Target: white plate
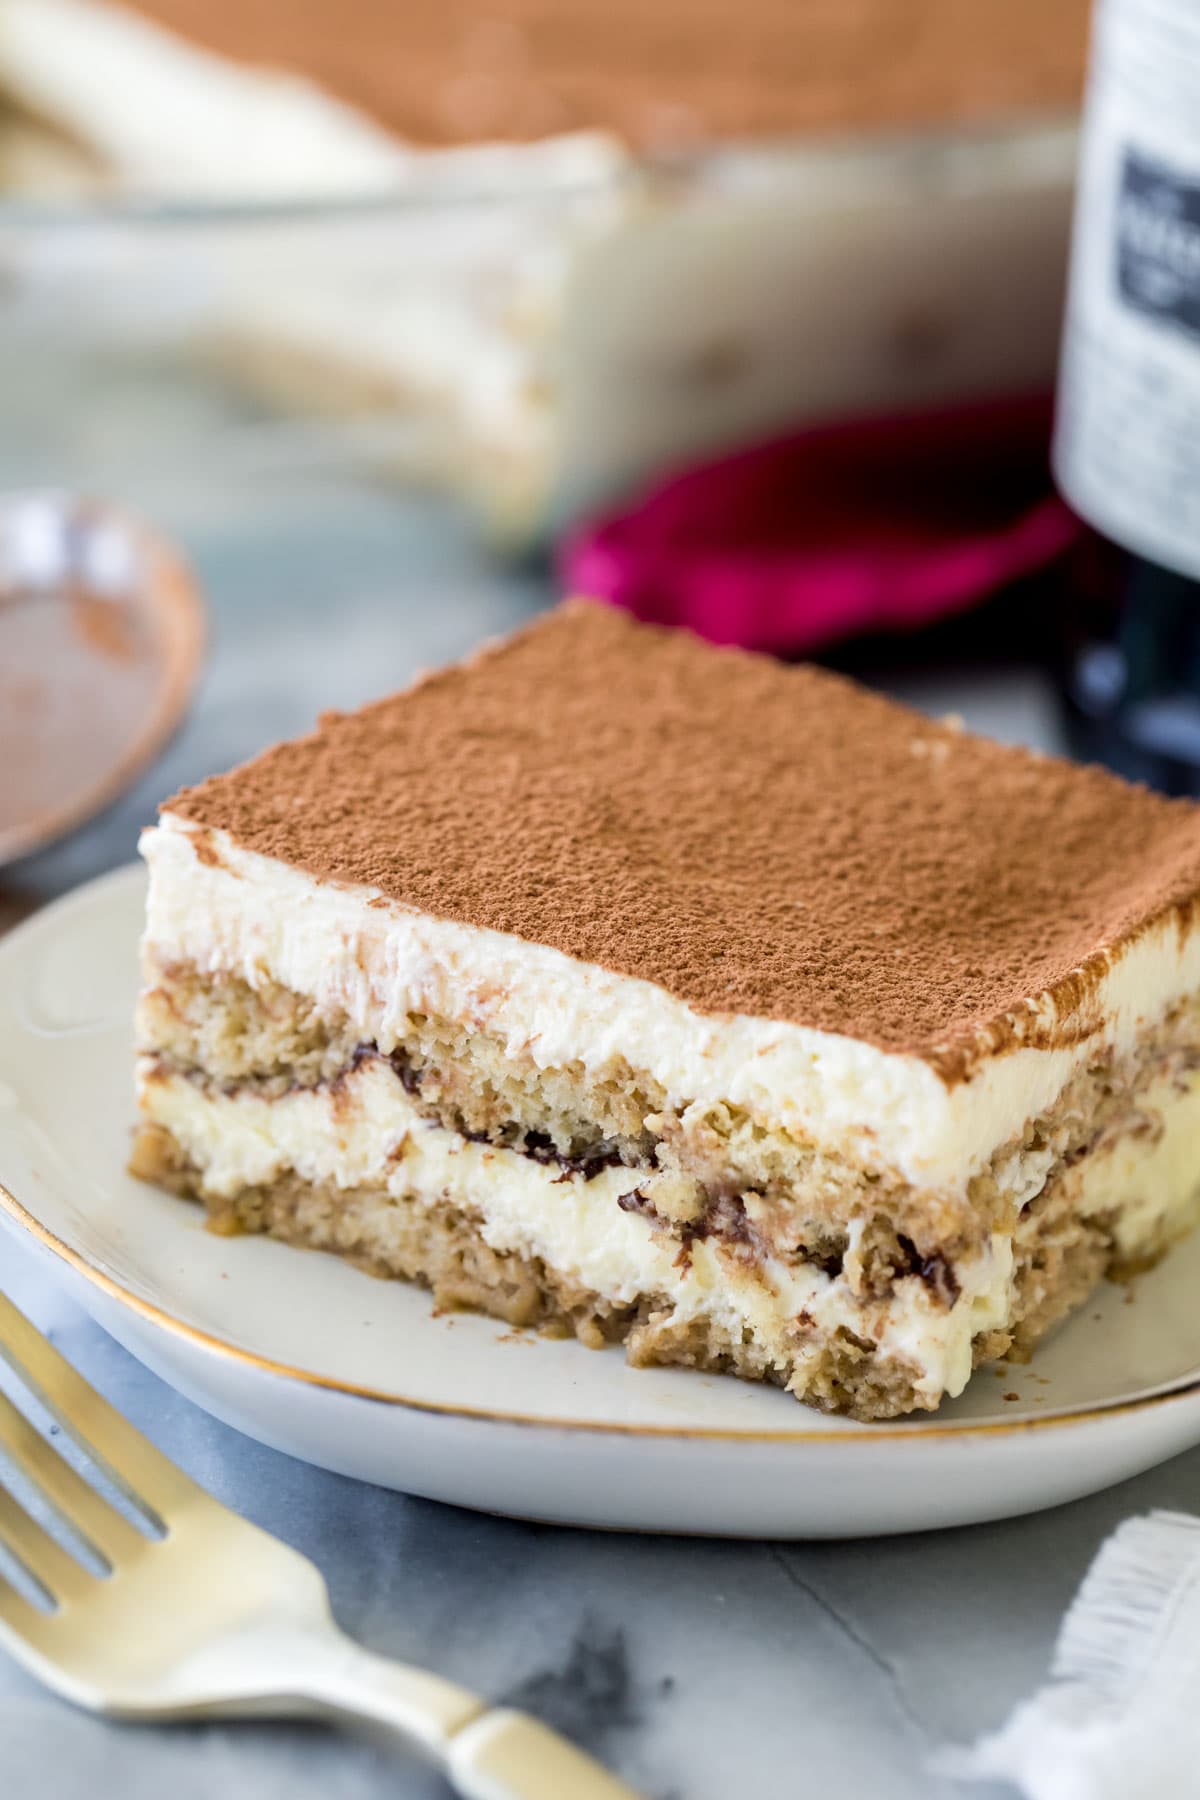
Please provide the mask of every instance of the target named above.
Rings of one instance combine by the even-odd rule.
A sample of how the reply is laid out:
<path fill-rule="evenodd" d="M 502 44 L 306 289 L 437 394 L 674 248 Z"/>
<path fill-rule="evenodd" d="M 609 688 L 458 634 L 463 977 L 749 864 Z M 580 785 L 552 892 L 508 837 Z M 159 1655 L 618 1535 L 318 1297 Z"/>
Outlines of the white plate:
<path fill-rule="evenodd" d="M 199 1210 L 131 1180 L 123 1171 L 131 1121 L 131 1023 L 143 886 L 141 870 L 120 870 L 52 906 L 0 941 L 0 1214 L 38 1243 L 99 1322 L 140 1359 L 200 1405 L 253 1436 L 308 1461 L 388 1486 L 468 1506 L 545 1520 L 621 1528 L 773 1536 L 841 1536 L 931 1528 L 1036 1510 L 1092 1492 L 1200 1442 L 1200 1235 L 1131 1291 L 1108 1286 L 1023 1369 L 980 1372 L 964 1396 L 933 1418 L 873 1427 L 820 1417 L 777 1391 L 679 1370 L 628 1370 L 621 1355 L 518 1333 L 476 1315 L 434 1316 L 424 1291 L 371 1279 L 341 1261 L 259 1239 L 228 1240 L 206 1233 Z"/>

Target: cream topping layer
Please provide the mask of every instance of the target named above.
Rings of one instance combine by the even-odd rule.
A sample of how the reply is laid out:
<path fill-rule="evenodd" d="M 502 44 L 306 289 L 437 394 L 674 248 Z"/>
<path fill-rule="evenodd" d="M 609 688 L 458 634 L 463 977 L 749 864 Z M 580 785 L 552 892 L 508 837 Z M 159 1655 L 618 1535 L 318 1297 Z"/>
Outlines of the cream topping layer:
<path fill-rule="evenodd" d="M 384 186 L 402 164 L 402 151 L 380 128 L 310 83 L 291 75 L 250 71 L 184 43 L 144 18 L 99 0 L 0 0 L 0 81 L 28 107 L 84 142 L 116 175 L 141 189 L 228 193 L 327 193 Z"/>
<path fill-rule="evenodd" d="M 786 1130 L 852 1162 L 940 1191 L 955 1193 L 1033 1118 L 1049 1110 L 1066 1082 L 1107 1046 L 1127 1052 L 1144 1030 L 1200 985 L 1200 932 L 1181 933 L 1173 921 L 1147 931 L 1113 960 L 1093 999 L 1101 1026 L 1081 1041 L 1047 1049 L 1011 1048 L 985 1059 L 969 1079 L 950 1085 L 921 1056 L 892 1052 L 837 1034 L 749 1016 L 700 1014 L 652 982 L 629 978 L 511 935 L 432 917 L 363 888 L 315 880 L 302 871 L 241 848 L 220 832 L 197 835 L 187 823 L 168 814 L 140 840 L 151 873 L 145 941 L 157 958 L 239 976 L 255 987 L 271 979 L 349 1017 L 356 1031 L 386 1052 L 404 1035 L 410 1012 L 433 1014 L 488 1032 L 542 1068 L 577 1064 L 597 1074 L 618 1057 L 653 1076 L 676 1104 L 728 1102 L 768 1129 Z M 1040 1023 L 1053 1027 L 1054 1009 L 1045 998 L 1036 1004 Z"/>
<path fill-rule="evenodd" d="M 286 71 L 251 68 L 201 48 L 111 0 L 0 0 L 0 84 L 33 112 L 82 142 L 120 184 L 140 192 L 260 198 L 334 196 L 388 191 L 439 171 L 465 180 L 528 183 L 533 191 L 594 179 L 612 169 L 617 146 L 603 134 L 578 132 L 528 145 L 484 144 L 433 150 L 412 149 L 362 113 L 312 82 Z"/>
<path fill-rule="evenodd" d="M 480 1219 L 483 1235 L 492 1248 L 542 1259 L 552 1269 L 616 1304 L 634 1303 L 641 1295 L 665 1295 L 680 1319 L 715 1318 L 738 1336 L 746 1325 L 783 1367 L 798 1355 L 792 1320 L 803 1310 L 814 1323 L 814 1354 L 839 1325 L 863 1332 L 865 1315 L 846 1286 L 811 1265 L 785 1265 L 768 1257 L 755 1267 L 723 1255 L 714 1241 L 693 1243 L 688 1268 L 678 1266 L 678 1241 L 658 1235 L 644 1218 L 621 1210 L 617 1201 L 637 1180 L 631 1169 L 612 1168 L 590 1179 L 568 1177 L 509 1150 L 478 1144 L 419 1117 L 386 1064 L 366 1063 L 343 1083 L 337 1098 L 320 1089 L 297 1090 L 270 1100 L 252 1091 L 213 1095 L 181 1075 L 162 1074 L 149 1064 L 140 1104 L 145 1115 L 168 1127 L 215 1194 L 231 1196 L 292 1170 L 306 1181 L 348 1188 L 379 1185 L 397 1196 L 432 1202 L 443 1198 Z M 917 1275 L 900 1279 L 886 1308 L 873 1305 L 870 1318 L 880 1355 L 901 1357 L 919 1371 L 918 1396 L 929 1404 L 963 1389 L 972 1371 L 971 1338 L 1005 1320 L 1012 1269 L 1011 1244 L 996 1236 L 980 1254 L 955 1264 L 962 1295 L 952 1310 L 943 1310 Z"/>

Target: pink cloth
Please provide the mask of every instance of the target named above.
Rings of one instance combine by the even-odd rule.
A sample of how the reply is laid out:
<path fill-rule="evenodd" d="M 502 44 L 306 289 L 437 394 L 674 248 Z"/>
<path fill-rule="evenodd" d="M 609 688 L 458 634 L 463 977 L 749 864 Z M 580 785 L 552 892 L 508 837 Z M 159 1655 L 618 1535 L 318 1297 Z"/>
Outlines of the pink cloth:
<path fill-rule="evenodd" d="M 631 507 L 590 523 L 566 540 L 560 564 L 569 591 L 609 601 L 646 620 L 686 625 L 712 641 L 774 651 L 804 651 L 868 630 L 914 628 L 970 606 L 1060 557 L 1078 541 L 1085 529 L 1052 490 L 1048 467 L 1051 402 L 1042 396 L 998 401 L 926 415 L 837 425 L 796 435 L 690 469 L 652 489 Z"/>

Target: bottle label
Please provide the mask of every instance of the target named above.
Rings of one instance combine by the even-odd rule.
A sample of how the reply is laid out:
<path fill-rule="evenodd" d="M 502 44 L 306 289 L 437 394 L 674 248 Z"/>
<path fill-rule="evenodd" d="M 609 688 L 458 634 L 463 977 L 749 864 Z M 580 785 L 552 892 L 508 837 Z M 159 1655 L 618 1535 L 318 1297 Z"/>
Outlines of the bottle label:
<path fill-rule="evenodd" d="M 1123 157 L 1117 220 L 1117 285 L 1123 302 L 1153 319 L 1172 324 L 1200 338 L 1200 184 L 1128 146 Z"/>
<path fill-rule="evenodd" d="M 1098 529 L 1134 553 L 1200 580 L 1200 8 L 1191 0 L 1098 0 L 1084 122 L 1053 461 L 1059 484 L 1069 501 Z"/>

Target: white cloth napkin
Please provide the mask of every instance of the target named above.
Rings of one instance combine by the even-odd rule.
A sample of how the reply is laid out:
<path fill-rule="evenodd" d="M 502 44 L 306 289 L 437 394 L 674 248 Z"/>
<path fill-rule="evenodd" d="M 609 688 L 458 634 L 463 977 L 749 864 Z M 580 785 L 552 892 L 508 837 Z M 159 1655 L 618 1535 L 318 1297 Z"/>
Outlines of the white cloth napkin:
<path fill-rule="evenodd" d="M 1017 1707 L 1003 1728 L 968 1749 L 942 1751 L 935 1760 L 938 1772 L 964 1780 L 1006 1780 L 1030 1800 L 1182 1800 L 1200 1795 L 1200 1518 L 1162 1511 L 1124 1522 L 1098 1552 L 1062 1625 L 1047 1685 Z"/>

